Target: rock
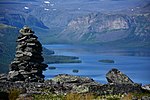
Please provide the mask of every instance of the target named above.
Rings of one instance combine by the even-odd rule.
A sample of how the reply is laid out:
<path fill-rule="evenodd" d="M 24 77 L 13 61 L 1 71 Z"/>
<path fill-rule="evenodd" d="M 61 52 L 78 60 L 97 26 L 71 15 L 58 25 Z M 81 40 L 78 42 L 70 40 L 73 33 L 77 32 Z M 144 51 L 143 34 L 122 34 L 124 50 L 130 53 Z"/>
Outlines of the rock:
<path fill-rule="evenodd" d="M 7 77 L 7 74 L 0 74 L 0 81 L 6 81 Z"/>
<path fill-rule="evenodd" d="M 37 40 L 38 38 L 39 37 L 35 36 L 33 31 L 29 27 L 25 26 L 26 27 L 22 27 L 24 28 L 20 30 L 20 34 L 21 33 L 17 40 L 18 44 L 16 48 L 16 53 L 15 57 L 10 66 L 10 71 L 7 76 L 8 81 L 16 81 L 37 82 L 41 81 L 40 82 L 44 81 L 44 77 L 42 73 L 42 72 L 47 66 L 48 65 L 41 63 L 45 60 L 44 59 L 42 56 L 42 47 L 41 43 Z"/>
<path fill-rule="evenodd" d="M 143 89 L 150 92 L 150 84 L 148 85 L 146 85 L 142 86 L 142 90 Z"/>
<path fill-rule="evenodd" d="M 21 80 L 13 82 L 7 81 L 4 82 L 0 81 L 0 91 L 4 91 L 3 92 L 11 90 L 13 88 L 15 88 L 21 90 L 21 93 L 26 94 L 31 94 L 29 95 L 36 94 L 45 94 L 54 93 L 63 95 L 71 92 L 72 93 L 92 93 L 96 95 L 107 95 L 112 94 L 110 95 L 119 94 L 137 93 L 142 93 L 143 91 L 140 84 L 135 84 L 137 83 L 131 84 L 103 84 L 103 85 L 99 83 L 94 81 L 94 80 L 87 77 L 82 77 L 70 75 L 64 74 L 59 75 L 50 80 L 47 80 L 41 83 L 39 83 L 41 79 L 42 76 L 38 77 L 36 77 L 36 79 L 34 74 L 32 75 L 27 73 L 27 75 L 23 75 L 23 76 L 28 78 L 25 78 L 25 81 L 21 81 Z M 47 91 L 42 91 L 45 90 Z M 21 96 L 23 96 L 22 94 Z"/>
<path fill-rule="evenodd" d="M 19 72 L 17 71 L 9 71 L 8 77 L 11 78 L 12 78 L 19 75 Z"/>
<path fill-rule="evenodd" d="M 142 96 L 141 100 L 150 100 L 150 96 Z"/>
<path fill-rule="evenodd" d="M 91 93 L 95 93 L 99 95 L 105 95 L 114 94 L 112 95 L 117 94 L 121 94 L 136 93 L 142 93 L 141 85 L 139 84 L 106 84 L 102 85 L 94 85 L 90 87 L 90 91 Z"/>
<path fill-rule="evenodd" d="M 24 55 L 29 56 L 31 56 L 34 55 L 30 52 L 23 52 Z"/>
<path fill-rule="evenodd" d="M 87 83 L 94 82 L 94 80 L 88 77 L 82 77 L 76 76 L 65 74 L 60 74 L 58 75 L 52 79 L 53 81 L 61 83 Z"/>
<path fill-rule="evenodd" d="M 125 84 L 133 84 L 134 82 L 126 75 L 121 72 L 117 69 L 113 69 L 109 71 L 106 75 L 107 81 L 110 83 Z"/>
<path fill-rule="evenodd" d="M 22 28 L 19 32 L 23 35 L 27 36 L 28 35 L 32 35 L 34 32 L 31 30 L 32 29 L 27 26 L 24 26 L 23 29 Z"/>
<path fill-rule="evenodd" d="M 24 41 L 27 37 L 28 36 L 23 36 L 25 37 L 18 38 L 17 42 L 19 42 Z"/>
<path fill-rule="evenodd" d="M 37 44 L 33 43 L 27 43 L 27 46 L 35 46 Z"/>
<path fill-rule="evenodd" d="M 23 54 L 17 54 L 14 56 L 18 58 L 23 57 Z"/>

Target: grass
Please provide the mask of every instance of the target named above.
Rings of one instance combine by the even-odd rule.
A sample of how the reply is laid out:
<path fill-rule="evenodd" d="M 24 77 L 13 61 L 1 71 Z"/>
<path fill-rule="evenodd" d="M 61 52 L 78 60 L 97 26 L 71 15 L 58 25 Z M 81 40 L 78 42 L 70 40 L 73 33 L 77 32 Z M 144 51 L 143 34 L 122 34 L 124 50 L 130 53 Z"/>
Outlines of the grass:
<path fill-rule="evenodd" d="M 91 93 L 85 94 L 80 94 L 74 93 L 70 93 L 65 96 L 65 100 L 93 100 L 94 99 L 94 95 L 90 94 Z"/>
<path fill-rule="evenodd" d="M 33 95 L 34 99 L 35 100 L 93 100 L 94 99 L 94 95 L 90 94 L 91 93 L 87 94 L 89 93 L 85 94 L 81 94 L 73 93 L 69 93 L 65 95 L 57 95 L 51 94 L 37 95 Z"/>
<path fill-rule="evenodd" d="M 19 89 L 11 89 L 9 93 L 9 100 L 15 100 L 19 97 L 20 93 L 21 93 Z"/>
<path fill-rule="evenodd" d="M 30 97 L 27 97 L 27 99 L 26 98 L 20 99 L 22 100 L 26 99 L 27 100 L 29 99 L 30 100 L 132 100 L 133 98 L 137 98 L 138 100 L 142 100 L 140 99 L 144 96 L 146 96 L 150 97 L 150 93 L 149 92 L 143 93 L 132 93 L 126 94 L 110 95 L 97 95 L 90 93 L 68 93 L 64 95 L 56 94 L 51 93 L 48 89 L 43 89 L 43 92 L 45 92 L 45 94 L 34 94 Z M 21 93 L 19 89 L 11 89 L 9 93 L 9 100 L 16 100 L 20 94 Z"/>
<path fill-rule="evenodd" d="M 33 95 L 34 100 L 65 100 L 64 97 L 65 96 L 60 95 L 48 94 L 45 94 L 41 95 Z"/>
<path fill-rule="evenodd" d="M 124 100 L 133 100 L 131 99 L 136 98 L 138 100 L 142 100 L 140 99 L 144 96 L 146 96 L 150 97 L 150 93 L 148 92 L 144 93 L 130 93 L 126 95 L 121 99 Z"/>

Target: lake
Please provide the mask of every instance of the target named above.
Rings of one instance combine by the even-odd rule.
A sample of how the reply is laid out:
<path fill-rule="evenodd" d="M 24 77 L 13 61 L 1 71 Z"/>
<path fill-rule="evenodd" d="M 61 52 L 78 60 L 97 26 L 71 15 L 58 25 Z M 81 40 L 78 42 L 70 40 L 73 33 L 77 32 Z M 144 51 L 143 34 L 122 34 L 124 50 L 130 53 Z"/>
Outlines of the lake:
<path fill-rule="evenodd" d="M 50 79 L 59 74 L 69 74 L 74 75 L 91 77 L 92 78 L 98 82 L 103 83 L 107 83 L 107 81 L 105 77 L 106 73 L 113 68 L 117 68 L 118 69 L 122 72 L 129 76 L 134 82 L 139 83 L 146 84 L 150 84 L 150 51 L 147 49 L 135 48 L 137 49 L 122 49 L 106 47 L 102 47 L 98 45 L 78 45 L 60 44 L 54 44 L 50 45 L 42 45 L 48 49 L 53 50 L 54 50 L 56 55 L 75 56 L 79 57 L 82 62 L 83 63 L 79 63 L 59 64 L 49 64 L 49 66 L 54 66 L 57 68 L 54 70 L 47 69 L 44 73 L 46 79 Z M 106 63 L 100 62 L 97 60 L 102 60 L 105 59 L 113 60 L 116 62 L 114 63 Z M 77 73 L 73 73 L 73 70 L 79 70 L 79 72 Z"/>

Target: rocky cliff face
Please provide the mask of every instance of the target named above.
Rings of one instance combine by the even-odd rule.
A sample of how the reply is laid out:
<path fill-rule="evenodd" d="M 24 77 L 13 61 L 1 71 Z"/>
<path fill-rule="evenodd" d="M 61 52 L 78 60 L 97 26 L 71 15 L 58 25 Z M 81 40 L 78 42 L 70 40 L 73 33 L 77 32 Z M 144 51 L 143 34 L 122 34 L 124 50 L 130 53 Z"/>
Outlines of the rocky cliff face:
<path fill-rule="evenodd" d="M 48 27 L 46 27 L 42 21 L 38 20 L 35 16 L 31 15 L 26 15 L 26 13 L 15 13 L 17 12 L 9 13 L 5 12 L 5 13 L 0 14 L 0 22 L 6 24 L 11 25 L 16 27 L 20 27 L 19 28 L 24 26 L 25 25 L 29 25 L 33 27 L 37 27 L 45 29 L 48 29 Z"/>
<path fill-rule="evenodd" d="M 149 40 L 146 38 L 150 36 L 149 33 L 150 32 L 149 23 L 150 22 L 148 18 L 149 14 L 147 15 L 142 15 L 130 16 L 118 14 L 106 14 L 98 13 L 96 14 L 91 14 L 87 16 L 80 17 L 76 19 L 71 21 L 68 25 L 66 29 L 60 34 L 59 33 L 59 37 L 67 39 L 67 41 L 82 42 L 84 41 L 89 42 L 107 42 L 114 41 L 131 37 L 133 38 L 135 37 L 144 41 L 145 41 Z"/>
<path fill-rule="evenodd" d="M 118 12 L 118 10 L 117 6 L 112 6 L 114 7 L 107 6 L 107 7 L 99 2 L 103 2 L 98 0 L 99 1 L 84 0 L 87 1 L 86 3 L 79 0 L 77 0 L 76 4 L 74 4 L 74 1 L 56 1 L 48 2 L 49 4 L 46 3 L 41 0 L 34 2 L 30 1 L 31 5 L 29 5 L 25 4 L 29 1 L 21 1 L 24 3 L 21 3 L 3 2 L 0 7 L 0 19 L 0 23 L 2 23 L 18 27 L 22 27 L 24 25 L 29 25 L 40 33 L 43 33 L 44 30 L 45 32 L 44 33 L 49 33 L 47 34 L 38 34 L 43 43 L 54 43 L 58 42 L 60 43 L 65 42 L 69 42 L 77 43 L 75 42 L 94 43 L 104 43 L 117 41 L 122 42 L 122 40 L 130 42 L 137 41 L 149 41 L 150 24 L 149 3 L 143 3 L 132 9 L 127 7 L 132 5 L 128 5 L 127 4 L 126 9 L 120 8 Z M 119 5 L 126 5 L 118 1 Z M 102 10 L 103 7 L 108 9 Z M 117 11 L 113 10 L 117 8 Z M 111 1 L 114 2 L 118 2 L 116 1 Z M 97 13 L 100 12 L 102 13 Z M 106 13 L 108 14 L 103 14 Z"/>

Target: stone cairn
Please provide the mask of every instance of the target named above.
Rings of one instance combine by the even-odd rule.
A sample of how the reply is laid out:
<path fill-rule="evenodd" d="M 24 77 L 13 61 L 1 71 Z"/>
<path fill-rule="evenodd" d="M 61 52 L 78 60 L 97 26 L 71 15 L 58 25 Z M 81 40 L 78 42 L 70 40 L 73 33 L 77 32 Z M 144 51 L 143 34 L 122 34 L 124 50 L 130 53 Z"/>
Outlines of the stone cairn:
<path fill-rule="evenodd" d="M 44 60 L 44 58 L 42 56 L 42 47 L 41 43 L 37 40 L 38 38 L 38 37 L 34 35 L 34 31 L 32 31 L 30 27 L 25 26 L 24 28 L 19 31 L 21 33 L 17 40 L 18 44 L 16 48 L 16 54 L 14 59 L 11 63 L 10 68 L 10 70 L 7 77 L 8 80 L 11 81 L 15 82 L 16 81 L 35 82 L 43 82 L 44 80 L 44 74 L 43 76 L 42 72 L 47 66 L 46 64 L 42 63 Z"/>

